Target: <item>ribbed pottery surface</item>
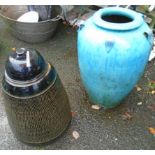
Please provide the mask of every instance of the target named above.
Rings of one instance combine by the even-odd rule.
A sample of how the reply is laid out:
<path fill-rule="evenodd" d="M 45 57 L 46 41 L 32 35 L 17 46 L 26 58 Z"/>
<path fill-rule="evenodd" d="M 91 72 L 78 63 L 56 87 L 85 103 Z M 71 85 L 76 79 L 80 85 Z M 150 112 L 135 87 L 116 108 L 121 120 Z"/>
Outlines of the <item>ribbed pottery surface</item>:
<path fill-rule="evenodd" d="M 44 143 L 49 141 L 59 136 L 67 127 L 71 119 L 71 115 L 70 108 L 68 101 L 67 95 L 63 87 L 59 78 L 57 76 L 57 78 L 54 84 L 49 86 L 48 88 L 39 94 L 26 98 L 15 97 L 15 96 L 10 95 L 4 91 L 5 107 L 9 122 L 10 125 L 13 132 L 18 139 L 26 143 L 33 143 L 31 144 L 40 143 Z"/>

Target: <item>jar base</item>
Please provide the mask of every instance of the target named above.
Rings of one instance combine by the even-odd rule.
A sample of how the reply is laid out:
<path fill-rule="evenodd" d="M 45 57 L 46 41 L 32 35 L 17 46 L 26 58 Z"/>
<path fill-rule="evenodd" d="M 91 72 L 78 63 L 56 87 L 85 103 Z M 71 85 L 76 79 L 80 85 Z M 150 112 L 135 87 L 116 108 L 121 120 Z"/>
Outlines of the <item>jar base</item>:
<path fill-rule="evenodd" d="M 23 143 L 27 145 L 34 146 L 44 146 L 49 144 L 53 142 L 62 136 L 68 129 L 71 123 L 72 119 L 73 118 L 71 118 L 64 129 L 61 131 L 63 132 L 61 132 L 56 136 L 46 141 L 42 142 L 31 142 L 25 141 L 19 138 L 15 137 L 16 139 Z"/>

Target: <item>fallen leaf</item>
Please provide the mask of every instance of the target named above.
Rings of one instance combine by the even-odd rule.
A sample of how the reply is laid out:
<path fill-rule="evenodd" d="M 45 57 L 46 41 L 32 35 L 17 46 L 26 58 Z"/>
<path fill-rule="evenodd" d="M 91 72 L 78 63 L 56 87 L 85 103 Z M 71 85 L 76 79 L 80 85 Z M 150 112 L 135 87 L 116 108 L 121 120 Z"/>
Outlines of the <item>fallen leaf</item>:
<path fill-rule="evenodd" d="M 77 131 L 73 131 L 72 134 L 75 139 L 78 139 L 80 136 L 78 132 Z"/>
<path fill-rule="evenodd" d="M 151 83 L 155 83 L 155 80 L 150 80 Z"/>
<path fill-rule="evenodd" d="M 137 91 L 141 91 L 142 89 L 142 88 L 136 85 L 136 89 Z"/>
<path fill-rule="evenodd" d="M 138 102 L 137 105 L 140 105 L 138 106 L 142 105 L 142 102 Z"/>
<path fill-rule="evenodd" d="M 130 113 L 129 112 L 125 112 L 122 116 L 123 121 L 124 120 L 128 120 L 132 119 L 132 117 Z"/>
<path fill-rule="evenodd" d="M 92 105 L 91 107 L 92 109 L 99 110 L 101 107 L 98 105 Z"/>
<path fill-rule="evenodd" d="M 150 127 L 149 129 L 148 127 L 149 132 L 154 135 L 155 135 L 155 128 Z"/>
<path fill-rule="evenodd" d="M 71 112 L 72 117 L 74 117 L 78 114 L 76 112 Z"/>
<path fill-rule="evenodd" d="M 155 104 L 151 104 L 147 106 L 148 110 L 149 108 L 150 110 L 155 112 Z"/>
<path fill-rule="evenodd" d="M 155 94 L 155 90 L 154 90 L 150 92 L 152 93 L 150 94 Z"/>
<path fill-rule="evenodd" d="M 155 90 L 155 81 L 150 81 L 148 85 L 148 86 L 151 91 Z"/>
<path fill-rule="evenodd" d="M 14 47 L 10 49 L 13 51 L 16 51 L 16 48 Z"/>

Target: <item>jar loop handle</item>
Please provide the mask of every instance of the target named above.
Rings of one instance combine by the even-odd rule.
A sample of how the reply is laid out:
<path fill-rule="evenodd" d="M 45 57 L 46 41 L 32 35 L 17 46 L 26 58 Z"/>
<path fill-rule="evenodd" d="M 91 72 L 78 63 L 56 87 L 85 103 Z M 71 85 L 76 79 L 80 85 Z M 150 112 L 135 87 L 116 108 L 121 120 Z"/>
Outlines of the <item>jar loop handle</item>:
<path fill-rule="evenodd" d="M 77 29 L 78 31 L 83 29 L 85 26 L 84 22 L 86 21 L 81 20 L 77 25 Z"/>
<path fill-rule="evenodd" d="M 153 39 L 153 35 L 152 31 L 148 32 L 145 32 L 143 33 L 146 38 L 151 45 L 152 45 L 151 40 Z"/>

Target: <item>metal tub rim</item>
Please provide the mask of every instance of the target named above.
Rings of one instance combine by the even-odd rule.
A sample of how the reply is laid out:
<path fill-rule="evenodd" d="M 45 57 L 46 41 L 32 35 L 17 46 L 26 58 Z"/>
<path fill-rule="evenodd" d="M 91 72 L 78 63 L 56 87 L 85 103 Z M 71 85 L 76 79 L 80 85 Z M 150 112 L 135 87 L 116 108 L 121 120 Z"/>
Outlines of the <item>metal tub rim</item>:
<path fill-rule="evenodd" d="M 5 19 L 9 20 L 13 22 L 27 24 L 33 24 L 44 23 L 54 21 L 52 22 L 57 21 L 63 18 L 63 10 L 61 6 L 57 6 L 60 8 L 60 14 L 55 17 L 44 21 L 32 22 L 25 22 L 17 21 L 17 20 L 4 15 L 1 10 L 0 12 L 0 16 L 4 18 Z"/>

